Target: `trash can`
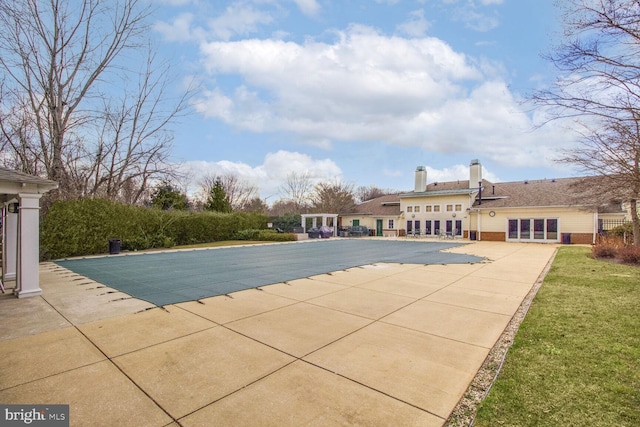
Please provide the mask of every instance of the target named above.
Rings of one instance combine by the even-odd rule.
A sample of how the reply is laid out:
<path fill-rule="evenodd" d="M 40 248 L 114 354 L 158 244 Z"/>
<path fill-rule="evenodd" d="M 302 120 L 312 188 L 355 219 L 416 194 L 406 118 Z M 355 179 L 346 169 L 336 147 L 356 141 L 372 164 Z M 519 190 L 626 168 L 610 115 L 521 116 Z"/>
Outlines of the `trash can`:
<path fill-rule="evenodd" d="M 571 244 L 571 233 L 563 233 L 562 232 L 561 237 L 562 244 Z"/>
<path fill-rule="evenodd" d="M 476 231 L 471 231 L 470 230 L 469 235 L 470 240 L 475 241 L 477 236 L 476 233 Z"/>
<path fill-rule="evenodd" d="M 112 254 L 119 254 L 121 249 L 121 240 L 119 239 L 110 239 L 109 242 L 109 253 Z"/>

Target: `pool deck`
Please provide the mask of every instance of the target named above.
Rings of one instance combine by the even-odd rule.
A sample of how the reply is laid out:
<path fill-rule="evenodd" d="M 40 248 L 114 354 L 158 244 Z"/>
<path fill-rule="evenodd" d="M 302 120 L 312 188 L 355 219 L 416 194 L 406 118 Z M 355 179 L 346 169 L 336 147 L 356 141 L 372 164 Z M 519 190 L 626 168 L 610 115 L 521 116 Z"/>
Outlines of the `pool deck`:
<path fill-rule="evenodd" d="M 0 309 L 5 323 L 0 331 L 0 402 L 4 404 L 70 404 L 70 425 L 115 426 L 292 426 L 373 425 L 442 426 L 527 294 L 539 280 L 556 251 L 557 245 L 474 242 L 449 251 L 485 257 L 482 263 L 435 265 L 378 263 L 159 308 L 71 272 L 52 263 L 40 264 L 42 296 L 19 300 L 8 294 L 0 295 Z"/>

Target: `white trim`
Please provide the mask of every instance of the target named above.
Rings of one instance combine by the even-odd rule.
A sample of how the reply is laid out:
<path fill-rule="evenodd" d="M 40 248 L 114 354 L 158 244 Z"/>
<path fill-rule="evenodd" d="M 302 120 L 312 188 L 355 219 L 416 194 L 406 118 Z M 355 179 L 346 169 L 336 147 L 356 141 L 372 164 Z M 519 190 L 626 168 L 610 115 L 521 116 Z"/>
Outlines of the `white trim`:
<path fill-rule="evenodd" d="M 505 223 L 505 242 L 526 242 L 549 243 L 561 243 L 561 222 L 560 217 L 551 217 L 553 216 L 545 217 L 530 216 L 528 217 L 507 217 Z M 544 220 L 544 239 L 535 239 L 534 237 L 526 238 L 520 238 L 520 220 L 529 220 L 531 226 L 531 221 L 540 220 Z M 557 228 L 557 235 L 556 239 L 547 239 L 548 232 L 547 229 L 548 220 L 556 220 Z M 509 231 L 509 222 L 513 220 L 517 221 L 518 228 L 517 230 L 518 238 L 510 238 Z M 535 236 L 535 227 L 530 227 L 530 236 Z"/>

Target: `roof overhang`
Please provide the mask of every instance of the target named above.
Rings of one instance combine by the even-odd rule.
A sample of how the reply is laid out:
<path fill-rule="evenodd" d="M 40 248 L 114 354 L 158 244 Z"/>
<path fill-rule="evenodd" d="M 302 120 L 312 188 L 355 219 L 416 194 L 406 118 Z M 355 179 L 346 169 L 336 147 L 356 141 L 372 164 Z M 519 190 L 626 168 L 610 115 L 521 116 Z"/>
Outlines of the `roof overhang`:
<path fill-rule="evenodd" d="M 461 190 L 438 190 L 434 191 L 418 192 L 404 193 L 399 195 L 400 198 L 406 198 L 429 197 L 445 196 L 456 195 L 469 195 L 474 193 L 478 191 L 478 189 L 465 189 Z"/>
<path fill-rule="evenodd" d="M 10 196 L 14 196 L 18 194 L 42 194 L 58 188 L 58 183 L 54 181 L 49 180 L 4 168 L 0 168 L 0 196 L 4 196 L 5 201 L 9 200 Z"/>

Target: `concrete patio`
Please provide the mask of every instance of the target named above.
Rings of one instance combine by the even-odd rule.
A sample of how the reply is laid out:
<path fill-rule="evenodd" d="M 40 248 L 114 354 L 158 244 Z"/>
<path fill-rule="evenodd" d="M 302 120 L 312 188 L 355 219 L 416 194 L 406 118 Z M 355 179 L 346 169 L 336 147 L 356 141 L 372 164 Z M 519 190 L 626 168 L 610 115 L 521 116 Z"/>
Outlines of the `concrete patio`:
<path fill-rule="evenodd" d="M 556 245 L 475 242 L 450 251 L 486 257 L 485 263 L 449 265 L 374 264 L 160 308 L 77 275 L 49 262 L 40 266 L 41 296 L 19 300 L 9 295 L 0 296 L 0 309 L 5 320 L 0 336 L 0 356 L 4 362 L 0 375 L 0 403 L 70 403 L 70 425 L 114 426 L 301 426 L 362 425 L 442 426 L 472 380 L 490 350 L 555 253 Z"/>

